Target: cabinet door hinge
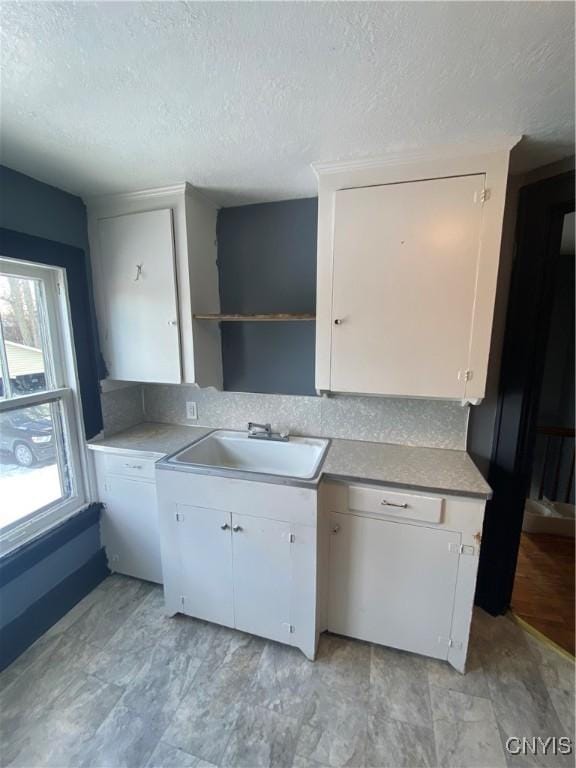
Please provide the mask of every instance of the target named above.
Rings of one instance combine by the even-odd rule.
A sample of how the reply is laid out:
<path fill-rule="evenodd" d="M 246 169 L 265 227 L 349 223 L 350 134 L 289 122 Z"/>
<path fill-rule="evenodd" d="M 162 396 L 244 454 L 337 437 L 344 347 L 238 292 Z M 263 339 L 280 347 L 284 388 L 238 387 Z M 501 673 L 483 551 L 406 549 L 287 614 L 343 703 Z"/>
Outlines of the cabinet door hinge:
<path fill-rule="evenodd" d="M 460 381 L 464 381 L 466 382 L 471 380 L 473 375 L 473 371 L 469 369 L 458 370 L 458 380 Z"/>
<path fill-rule="evenodd" d="M 180 599 L 181 608 L 183 609 L 185 605 L 185 597 L 183 596 L 181 596 Z"/>
<path fill-rule="evenodd" d="M 295 541 L 295 534 L 293 533 L 289 533 L 288 536 L 288 543 L 294 543 Z"/>
<path fill-rule="evenodd" d="M 179 512 L 176 512 L 175 515 L 175 520 L 178 522 L 182 522 L 184 519 L 183 514 Z"/>
<path fill-rule="evenodd" d="M 462 647 L 462 642 L 457 640 L 453 638 L 445 638 L 439 635 L 438 639 L 438 643 L 444 645 L 450 648 L 461 649 Z"/>
<path fill-rule="evenodd" d="M 61 294 L 61 283 L 58 281 L 56 284 L 57 292 L 60 297 Z"/>
<path fill-rule="evenodd" d="M 470 545 L 458 544 L 448 543 L 448 551 L 453 554 L 462 555 L 470 555 L 472 556 L 476 554 L 475 546 Z"/>
<path fill-rule="evenodd" d="M 295 632 L 295 628 L 294 625 L 285 622 L 282 625 L 288 633 L 293 633 Z"/>
<path fill-rule="evenodd" d="M 483 204 L 490 199 L 490 191 L 488 188 L 484 188 L 482 191 L 474 193 L 474 202 Z"/>

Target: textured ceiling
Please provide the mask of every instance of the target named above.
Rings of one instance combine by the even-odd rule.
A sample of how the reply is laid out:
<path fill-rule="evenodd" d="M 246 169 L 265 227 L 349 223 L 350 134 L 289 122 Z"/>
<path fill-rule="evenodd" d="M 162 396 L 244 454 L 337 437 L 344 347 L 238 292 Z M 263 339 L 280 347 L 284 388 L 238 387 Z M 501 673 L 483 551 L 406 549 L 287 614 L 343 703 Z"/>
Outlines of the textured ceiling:
<path fill-rule="evenodd" d="M 313 195 L 316 188 L 310 162 L 379 155 L 385 151 L 453 141 L 474 141 L 505 133 L 527 136 L 514 153 L 514 168 L 518 173 L 574 153 L 574 6 L 569 2 L 409 2 L 353 3 L 103 2 L 97 3 L 7 2 L 2 4 L 2 159 L 6 165 L 75 193 L 85 195 L 143 188 L 187 180 L 209 192 L 219 203 L 227 205 Z"/>

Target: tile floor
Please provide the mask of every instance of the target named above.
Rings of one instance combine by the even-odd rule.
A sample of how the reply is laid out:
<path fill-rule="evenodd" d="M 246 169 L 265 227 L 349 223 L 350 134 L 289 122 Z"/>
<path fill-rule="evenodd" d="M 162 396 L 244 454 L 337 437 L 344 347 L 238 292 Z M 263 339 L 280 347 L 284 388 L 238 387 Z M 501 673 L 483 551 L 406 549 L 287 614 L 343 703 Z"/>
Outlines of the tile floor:
<path fill-rule="evenodd" d="M 531 637 L 507 617 L 492 618 L 479 611 L 475 614 L 468 673 L 463 677 L 444 663 L 331 635 L 323 636 L 317 662 L 311 663 L 297 650 L 186 617 L 164 618 L 161 588 L 114 575 L 87 597 L 0 675 L 0 765 L 31 768 L 72 767 L 189 768 L 278 766 L 288 768 L 419 766 L 476 766 L 573 765 L 573 757 L 514 757 L 505 755 L 504 744 L 508 736 L 574 736 L 574 664 Z"/>

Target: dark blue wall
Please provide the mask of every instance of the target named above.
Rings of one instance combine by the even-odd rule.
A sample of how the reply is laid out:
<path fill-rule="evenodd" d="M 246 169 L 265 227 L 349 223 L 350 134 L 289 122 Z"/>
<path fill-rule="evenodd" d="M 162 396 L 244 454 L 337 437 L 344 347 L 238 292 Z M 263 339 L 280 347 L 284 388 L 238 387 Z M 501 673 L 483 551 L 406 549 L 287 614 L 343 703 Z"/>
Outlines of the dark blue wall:
<path fill-rule="evenodd" d="M 93 505 L 0 559 L 0 669 L 4 668 L 100 582 L 108 573 L 104 551 L 101 546 L 99 531 L 100 505 Z M 16 255 L 20 258 L 66 266 L 69 278 L 72 318 L 75 341 L 80 347 L 77 352 L 86 428 L 90 436 L 101 428 L 101 417 L 94 357 L 95 324 L 89 278 L 86 211 L 81 199 L 4 167 L 0 166 L 0 241 L 3 255 Z"/>
<path fill-rule="evenodd" d="M 105 553 L 100 543 L 99 526 L 100 505 L 91 505 L 90 507 L 13 552 L 0 558 L 0 671 L 9 664 L 108 575 Z"/>
<path fill-rule="evenodd" d="M 83 202 L 80 198 L 15 171 L 4 166 L 0 166 L 0 191 L 1 195 L 0 218 L 0 226 L 17 231 L 74 246 L 83 250 L 88 258 L 88 242 L 86 210 Z"/>
<path fill-rule="evenodd" d="M 269 313 L 282 312 L 311 313 L 315 312 L 317 211 L 317 198 L 312 198 L 221 209 L 218 218 L 218 261 L 222 313 Z M 224 389 L 232 391 L 295 394 L 314 394 L 314 362 L 315 322 L 310 322 L 222 323 L 222 342 L 224 377 Z"/>
<path fill-rule="evenodd" d="M 89 253 L 86 210 L 82 199 L 6 167 L 0 164 L 0 227 L 76 247 L 83 251 L 83 260 L 89 288 L 88 311 L 100 378 L 105 378 L 105 372 L 99 349 L 95 307 L 94 303 Z"/>

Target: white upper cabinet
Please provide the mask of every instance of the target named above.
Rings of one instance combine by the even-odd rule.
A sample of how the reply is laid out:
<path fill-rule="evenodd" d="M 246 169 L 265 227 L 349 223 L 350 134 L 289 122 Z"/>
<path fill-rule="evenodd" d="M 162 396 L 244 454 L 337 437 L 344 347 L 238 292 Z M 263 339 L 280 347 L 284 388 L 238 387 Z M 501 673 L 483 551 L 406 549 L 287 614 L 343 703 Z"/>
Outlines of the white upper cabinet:
<path fill-rule="evenodd" d="M 482 215 L 483 174 L 449 179 L 432 180 L 339 191 L 336 195 L 334 247 L 333 302 L 334 324 L 331 363 L 331 384 L 335 391 L 401 394 L 407 396 L 464 397 L 466 382 L 461 370 L 467 368 Z"/>
<path fill-rule="evenodd" d="M 207 202 L 188 185 L 183 184 L 173 187 L 136 193 L 108 196 L 88 201 L 90 242 L 101 349 L 111 379 L 164 383 L 195 383 L 201 386 L 222 386 L 222 373 L 220 335 L 217 324 L 201 324 L 194 321 L 193 314 L 219 312 L 218 278 L 216 263 L 216 208 Z"/>
<path fill-rule="evenodd" d="M 510 145 L 505 150 L 484 154 L 382 161 L 362 164 L 319 165 L 319 201 L 316 388 L 321 391 L 477 401 L 484 396 L 494 305 Z"/>
<path fill-rule="evenodd" d="M 106 288 L 102 297 L 103 322 L 105 329 L 103 347 L 110 377 L 114 379 L 148 382 L 157 381 L 181 383 L 181 368 L 172 213 L 171 209 L 165 209 L 102 219 L 98 220 L 98 230 L 102 271 Z M 145 340 L 147 353 L 143 354 L 142 340 Z"/>

